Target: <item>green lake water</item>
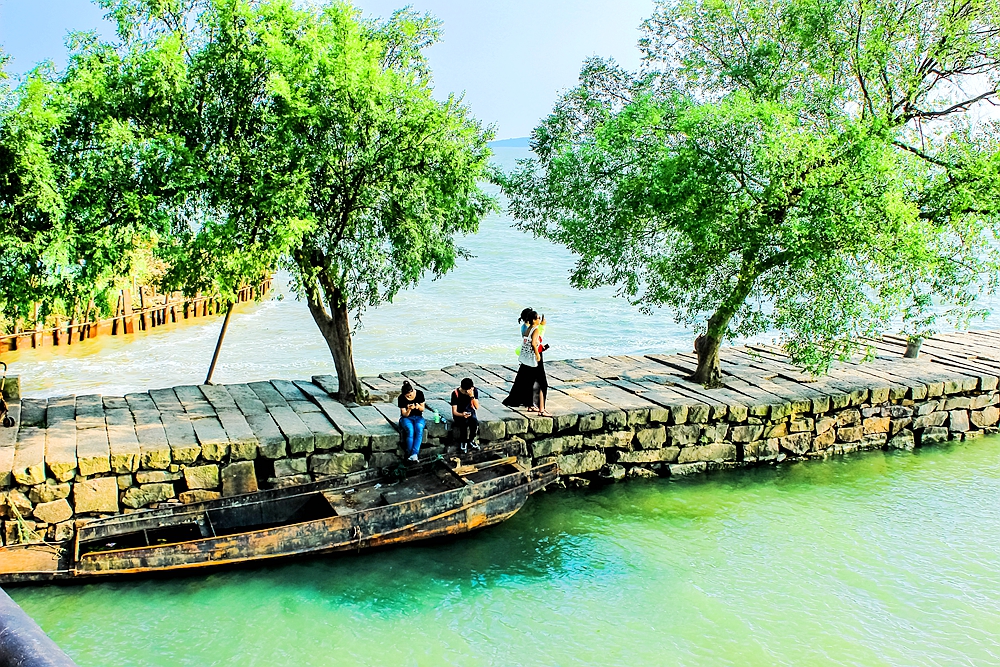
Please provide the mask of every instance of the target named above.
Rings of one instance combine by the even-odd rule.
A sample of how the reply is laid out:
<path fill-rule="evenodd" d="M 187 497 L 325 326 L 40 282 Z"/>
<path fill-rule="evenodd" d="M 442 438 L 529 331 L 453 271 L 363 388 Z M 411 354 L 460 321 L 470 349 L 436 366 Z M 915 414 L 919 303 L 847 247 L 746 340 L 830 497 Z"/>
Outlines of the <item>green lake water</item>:
<path fill-rule="evenodd" d="M 81 666 L 128 665 L 655 665 L 1000 665 L 1000 438 L 903 453 L 870 453 L 831 460 L 713 474 L 699 479 L 635 481 L 602 488 L 539 494 L 505 524 L 449 541 L 179 578 L 60 587 L 14 588 L 9 592 Z"/>

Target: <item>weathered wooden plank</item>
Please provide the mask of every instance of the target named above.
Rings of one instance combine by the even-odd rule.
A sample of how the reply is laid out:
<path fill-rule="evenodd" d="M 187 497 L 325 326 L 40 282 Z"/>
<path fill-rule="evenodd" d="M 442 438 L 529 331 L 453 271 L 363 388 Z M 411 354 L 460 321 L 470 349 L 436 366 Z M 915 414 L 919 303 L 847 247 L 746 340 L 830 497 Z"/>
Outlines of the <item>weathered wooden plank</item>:
<path fill-rule="evenodd" d="M 230 444 L 228 436 L 217 416 L 201 416 L 191 415 L 190 422 L 201 450 L 203 458 L 210 461 L 220 461 L 228 456 Z"/>
<path fill-rule="evenodd" d="M 295 412 L 287 404 L 283 406 L 269 407 L 269 413 L 287 440 L 289 454 L 309 453 L 315 450 L 315 438 L 312 432 Z"/>
<path fill-rule="evenodd" d="M 225 388 L 244 415 L 258 414 L 267 414 L 267 408 L 252 389 L 247 384 L 234 384 L 232 385 L 225 385 Z"/>
<path fill-rule="evenodd" d="M 14 480 L 19 484 L 30 486 L 43 483 L 45 479 L 45 464 L 44 460 L 45 448 L 45 429 L 33 427 L 21 427 L 18 433 L 13 460 L 12 473 Z"/>
<path fill-rule="evenodd" d="M 168 410 L 160 413 L 160 418 L 171 453 L 172 462 L 180 464 L 191 463 L 195 462 L 202 451 L 195 434 L 189 415 L 179 410 Z"/>
<path fill-rule="evenodd" d="M 77 429 L 77 453 L 78 469 L 80 474 L 87 477 L 109 472 L 111 471 L 110 460 L 110 447 L 107 426 L 100 427 Z"/>

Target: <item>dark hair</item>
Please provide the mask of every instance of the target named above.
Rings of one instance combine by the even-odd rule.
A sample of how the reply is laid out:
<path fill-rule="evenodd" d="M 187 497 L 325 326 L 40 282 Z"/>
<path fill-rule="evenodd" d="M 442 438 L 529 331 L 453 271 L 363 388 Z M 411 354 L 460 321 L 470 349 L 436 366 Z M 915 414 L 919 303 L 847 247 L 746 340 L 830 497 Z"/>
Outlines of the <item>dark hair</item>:
<path fill-rule="evenodd" d="M 473 380 L 470 378 L 463 378 L 460 385 L 462 390 L 468 390 L 473 388 L 474 384 Z"/>
<path fill-rule="evenodd" d="M 530 323 L 537 319 L 538 319 L 538 314 L 534 309 L 530 308 L 525 308 L 521 313 L 518 321 L 521 322 Z"/>
<path fill-rule="evenodd" d="M 413 386 L 409 380 L 403 382 L 401 390 L 401 394 L 405 395 L 409 393 L 413 390 Z"/>

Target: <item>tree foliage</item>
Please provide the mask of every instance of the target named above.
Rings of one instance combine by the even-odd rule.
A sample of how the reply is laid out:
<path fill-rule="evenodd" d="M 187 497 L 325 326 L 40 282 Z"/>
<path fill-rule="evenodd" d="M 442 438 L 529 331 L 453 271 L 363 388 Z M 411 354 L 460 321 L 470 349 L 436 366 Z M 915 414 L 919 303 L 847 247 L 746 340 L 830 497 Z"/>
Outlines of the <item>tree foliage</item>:
<path fill-rule="evenodd" d="M 996 97 L 997 61 L 1000 56 L 1000 4 L 993 1 L 889 0 L 685 0 L 661 3 L 643 28 L 644 69 L 634 74 L 597 58 L 584 63 L 580 85 L 563 96 L 532 136 L 536 159 L 497 177 L 521 226 L 568 246 L 580 258 L 571 278 L 579 288 L 612 283 L 643 308 L 667 306 L 687 325 L 703 322 L 696 381 L 718 383 L 718 347 L 724 339 L 778 329 L 794 358 L 818 372 L 855 350 L 858 336 L 876 334 L 900 316 L 914 334 L 928 331 L 942 311 L 960 321 L 975 314 L 975 296 L 995 286 L 997 259 L 994 235 L 1000 182 L 996 123 L 972 113 Z"/>
<path fill-rule="evenodd" d="M 480 220 L 496 205 L 479 187 L 490 153 L 486 142 L 493 137 L 457 98 L 434 99 L 429 69 L 422 50 L 439 39 L 438 22 L 404 9 L 384 21 L 362 21 L 350 5 L 333 5 L 312 18 L 313 30 L 304 33 L 277 59 L 271 82 L 285 106 L 277 125 L 278 140 L 300 156 L 297 163 L 309 186 L 298 215 L 313 225 L 290 255 L 296 283 L 336 359 L 341 394 L 346 398 L 362 391 L 353 367 L 349 314 L 392 300 L 399 290 L 415 285 L 427 271 L 439 276 L 452 269 L 464 252 L 455 244 L 455 234 L 476 232 Z"/>
<path fill-rule="evenodd" d="M 230 298 L 238 289 L 284 261 L 334 355 L 345 400 L 363 394 L 352 360 L 352 318 L 416 284 L 427 272 L 442 276 L 465 254 L 455 243 L 455 234 L 475 232 L 482 217 L 496 205 L 477 185 L 485 172 L 492 135 L 456 96 L 436 99 L 424 50 L 440 38 L 438 21 L 407 9 L 381 20 L 363 18 L 357 8 L 342 2 L 299 8 L 289 0 L 99 0 L 118 24 L 119 46 L 104 45 L 91 36 L 79 36 L 70 67 L 61 74 L 38 70 L 19 94 L 20 110 L 7 116 L 0 145 L 21 141 L 10 154 L 23 175 L 0 200 L 20 205 L 16 225 L 32 238 L 9 284 L 34 290 L 4 303 L 29 303 L 52 291 L 54 276 L 103 270 L 109 278 L 128 269 L 129 248 L 143 247 L 162 264 L 164 289 L 202 290 Z M 72 244 L 53 270 L 39 257 Z M 93 275 L 80 275 L 75 284 L 92 291 L 99 283 Z M 51 217 L 35 232 L 25 223 L 30 215 Z M 1 249 L 5 262 L 17 255 L 13 243 Z M 100 262 L 91 260 L 99 246 L 105 253 Z"/>
<path fill-rule="evenodd" d="M 9 321 L 44 322 L 51 314 L 80 318 L 93 306 L 104 314 L 114 306 L 112 295 L 127 277 L 155 270 L 158 239 L 168 232 L 176 196 L 162 179 L 164 156 L 161 138 L 132 120 L 134 105 L 146 102 L 125 96 L 116 52 L 97 43 L 93 35 L 81 34 L 72 37 L 74 52 L 67 70 L 57 74 L 48 63 L 37 66 L 13 91 L 6 94 L 0 114 L 0 308 Z"/>

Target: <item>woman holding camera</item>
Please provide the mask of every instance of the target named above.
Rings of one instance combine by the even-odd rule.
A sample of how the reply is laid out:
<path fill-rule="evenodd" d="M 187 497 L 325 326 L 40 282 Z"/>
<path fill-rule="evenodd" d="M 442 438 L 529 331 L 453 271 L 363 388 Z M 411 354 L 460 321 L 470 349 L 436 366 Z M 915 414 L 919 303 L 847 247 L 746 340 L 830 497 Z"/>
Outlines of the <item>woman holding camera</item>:
<path fill-rule="evenodd" d="M 520 315 L 522 341 L 521 362 L 510 393 L 502 403 L 510 407 L 525 407 L 530 412 L 537 412 L 543 416 L 551 416 L 545 409 L 548 384 L 544 368 L 543 352 L 549 347 L 543 344 L 542 335 L 546 319 L 531 308 L 525 308 Z"/>

